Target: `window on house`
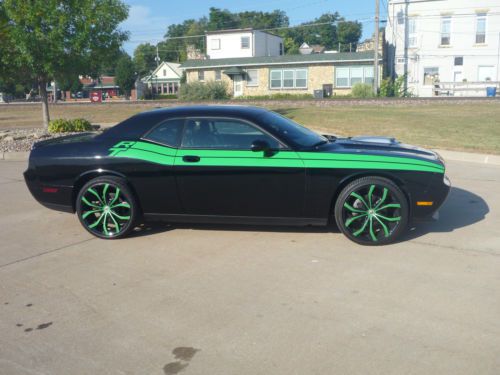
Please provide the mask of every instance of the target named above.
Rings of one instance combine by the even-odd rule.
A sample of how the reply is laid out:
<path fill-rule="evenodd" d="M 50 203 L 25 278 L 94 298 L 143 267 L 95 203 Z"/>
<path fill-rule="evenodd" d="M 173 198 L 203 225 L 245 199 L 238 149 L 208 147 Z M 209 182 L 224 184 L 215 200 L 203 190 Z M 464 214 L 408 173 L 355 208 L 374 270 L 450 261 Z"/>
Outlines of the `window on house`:
<path fill-rule="evenodd" d="M 221 70 L 219 69 L 217 70 L 215 70 L 215 79 L 216 81 L 220 81 L 221 79 Z"/>
<path fill-rule="evenodd" d="M 274 69 L 270 71 L 270 89 L 283 88 L 288 89 L 307 88 L 307 69 L 302 68 L 298 69 Z"/>
<path fill-rule="evenodd" d="M 444 46 L 450 45 L 451 37 L 451 16 L 441 17 L 441 40 L 440 44 Z"/>
<path fill-rule="evenodd" d="M 242 37 L 241 38 L 241 47 L 242 49 L 246 49 L 250 48 L 250 37 L 246 36 Z"/>
<path fill-rule="evenodd" d="M 219 50 L 221 45 L 221 43 L 220 39 L 212 39 L 211 42 L 211 49 L 214 50 Z"/>
<path fill-rule="evenodd" d="M 283 55 L 283 43 L 280 43 L 279 46 L 279 55 Z"/>
<path fill-rule="evenodd" d="M 299 70 L 295 70 L 296 75 L 295 78 L 295 87 L 298 88 L 307 88 L 307 70 L 305 69 L 301 69 Z"/>
<path fill-rule="evenodd" d="M 335 87 L 350 87 L 357 83 L 363 83 L 372 84 L 374 79 L 374 68 L 371 66 L 346 66 L 342 67 L 335 67 Z"/>
<path fill-rule="evenodd" d="M 353 86 L 357 83 L 362 83 L 363 81 L 363 67 L 354 67 L 356 68 L 351 68 L 351 84 L 349 85 Z"/>
<path fill-rule="evenodd" d="M 258 70 L 256 69 L 251 69 L 246 71 L 247 81 L 247 86 L 258 86 Z"/>
<path fill-rule="evenodd" d="M 454 65 L 457 66 L 463 66 L 463 57 L 455 57 L 454 60 Z"/>
<path fill-rule="evenodd" d="M 282 75 L 282 71 L 280 70 L 272 70 L 270 73 L 270 87 L 271 89 L 276 88 L 281 88 Z"/>
<path fill-rule="evenodd" d="M 374 81 L 374 68 L 370 66 L 366 66 L 368 67 L 364 67 L 364 83 L 372 85 Z"/>
<path fill-rule="evenodd" d="M 439 68 L 437 67 L 426 67 L 428 68 L 424 68 L 424 85 L 432 85 L 435 81 L 439 79 Z"/>
<path fill-rule="evenodd" d="M 335 69 L 336 79 L 336 87 L 349 87 L 350 85 L 349 78 L 350 80 L 350 68 L 346 67 L 340 67 Z"/>
<path fill-rule="evenodd" d="M 485 13 L 481 13 L 483 14 L 477 14 L 476 21 L 476 44 L 484 44 L 486 41 L 486 17 L 487 17 Z"/>
<path fill-rule="evenodd" d="M 408 21 L 408 45 L 411 49 L 411 47 L 416 47 L 417 45 L 417 38 L 416 19 L 414 18 L 409 18 Z"/>
<path fill-rule="evenodd" d="M 283 88 L 293 88 L 294 86 L 294 70 L 283 70 Z"/>
<path fill-rule="evenodd" d="M 168 75 L 166 73 L 166 69 L 163 69 L 163 76 L 164 76 Z"/>
<path fill-rule="evenodd" d="M 204 76 L 204 72 L 203 70 L 199 70 L 198 73 L 198 80 L 200 81 L 204 81 L 205 77 Z"/>

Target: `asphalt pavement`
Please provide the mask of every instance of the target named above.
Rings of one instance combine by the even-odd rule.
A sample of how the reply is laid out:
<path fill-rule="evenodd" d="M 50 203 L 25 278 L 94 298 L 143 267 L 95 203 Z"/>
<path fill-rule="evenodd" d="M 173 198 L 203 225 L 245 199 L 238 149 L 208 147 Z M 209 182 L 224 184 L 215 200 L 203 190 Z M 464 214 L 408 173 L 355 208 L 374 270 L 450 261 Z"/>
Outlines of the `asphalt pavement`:
<path fill-rule="evenodd" d="M 75 215 L 47 210 L 32 199 L 21 177 L 27 162 L 0 161 L 0 375 L 46 374 L 344 374 L 499 374 L 500 360 L 500 166 L 461 162 L 448 162 L 448 173 L 454 185 L 437 222 L 418 225 L 398 244 L 381 247 L 360 247 L 331 229 L 274 227 L 148 225 L 128 239 L 109 241 L 93 238 L 80 225 Z"/>

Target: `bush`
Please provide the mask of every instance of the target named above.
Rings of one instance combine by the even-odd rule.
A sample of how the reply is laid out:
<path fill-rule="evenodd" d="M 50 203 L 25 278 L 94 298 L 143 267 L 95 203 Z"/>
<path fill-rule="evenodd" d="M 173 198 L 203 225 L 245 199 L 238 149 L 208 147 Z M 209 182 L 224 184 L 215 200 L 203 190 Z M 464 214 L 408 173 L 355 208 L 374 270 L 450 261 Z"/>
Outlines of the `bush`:
<path fill-rule="evenodd" d="M 161 95 L 156 95 L 155 98 L 160 99 L 178 99 L 178 96 L 175 94 L 159 94 Z"/>
<path fill-rule="evenodd" d="M 373 89 L 371 85 L 363 83 L 356 83 L 352 88 L 352 96 L 355 98 L 370 98 L 374 97 Z"/>
<path fill-rule="evenodd" d="M 244 96 L 241 96 L 236 99 L 247 100 L 296 100 L 313 99 L 313 95 L 308 93 L 299 94 L 283 93 L 277 93 L 268 95 Z"/>
<path fill-rule="evenodd" d="M 77 119 L 70 120 L 66 119 L 58 119 L 51 121 L 47 130 L 51 133 L 76 132 L 82 132 L 89 131 L 93 130 L 91 123 L 87 120 L 81 118 Z"/>
<path fill-rule="evenodd" d="M 404 97 L 411 96 L 405 92 L 404 88 L 404 84 L 406 76 L 401 74 L 395 81 L 390 78 L 385 78 L 381 83 L 380 92 L 380 96 L 385 97 Z"/>
<path fill-rule="evenodd" d="M 215 100 L 228 99 L 229 97 L 228 88 L 226 83 L 221 81 L 209 81 L 205 83 L 201 82 L 188 83 L 181 85 L 179 93 L 179 98 L 183 100 L 194 100 L 192 101 L 201 100 Z"/>

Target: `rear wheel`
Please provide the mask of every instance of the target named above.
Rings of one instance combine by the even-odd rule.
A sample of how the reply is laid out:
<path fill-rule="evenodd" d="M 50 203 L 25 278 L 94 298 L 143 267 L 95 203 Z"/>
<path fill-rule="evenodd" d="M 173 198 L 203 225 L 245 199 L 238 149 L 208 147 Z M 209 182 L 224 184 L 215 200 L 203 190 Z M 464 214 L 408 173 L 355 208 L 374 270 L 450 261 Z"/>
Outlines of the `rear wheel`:
<path fill-rule="evenodd" d="M 132 193 L 123 180 L 119 178 L 111 177 L 100 177 L 90 181 L 82 187 L 78 195 L 76 204 L 77 212 L 80 221 L 87 231 L 100 238 L 111 239 L 119 238 L 125 236 L 133 229 L 137 214 L 137 205 Z"/>
<path fill-rule="evenodd" d="M 407 226 L 409 210 L 406 198 L 400 189 L 390 180 L 379 177 L 365 177 L 354 181 L 345 187 L 340 194 L 335 205 L 335 220 L 340 230 L 350 239 L 357 243 L 364 245 L 380 245 L 394 242 L 400 234 L 404 232 Z"/>

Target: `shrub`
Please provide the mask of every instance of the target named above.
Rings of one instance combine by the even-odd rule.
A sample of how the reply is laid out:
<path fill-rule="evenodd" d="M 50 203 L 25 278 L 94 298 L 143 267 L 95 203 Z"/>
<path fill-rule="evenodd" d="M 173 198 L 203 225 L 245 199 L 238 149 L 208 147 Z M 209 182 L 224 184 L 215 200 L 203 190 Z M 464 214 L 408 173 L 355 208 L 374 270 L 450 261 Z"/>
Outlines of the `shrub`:
<path fill-rule="evenodd" d="M 374 97 L 373 89 L 371 85 L 363 83 L 356 83 L 352 88 L 352 96 L 355 98 L 370 98 Z"/>
<path fill-rule="evenodd" d="M 161 99 L 176 99 L 179 97 L 175 94 L 161 94 L 159 95 L 158 95 L 154 98 Z"/>
<path fill-rule="evenodd" d="M 308 93 L 299 94 L 283 93 L 274 93 L 276 94 L 265 95 L 245 96 L 241 96 L 236 99 L 247 100 L 296 100 L 313 99 L 313 95 Z"/>
<path fill-rule="evenodd" d="M 221 81 L 209 81 L 205 83 L 201 82 L 188 83 L 181 85 L 179 93 L 179 98 L 185 100 L 213 100 L 228 99 L 229 97 L 228 88 L 226 83 Z"/>
<path fill-rule="evenodd" d="M 82 132 L 89 131 L 93 130 L 91 123 L 87 120 L 81 118 L 77 119 L 70 120 L 66 119 L 58 119 L 51 121 L 47 130 L 51 133 L 76 132 Z"/>

